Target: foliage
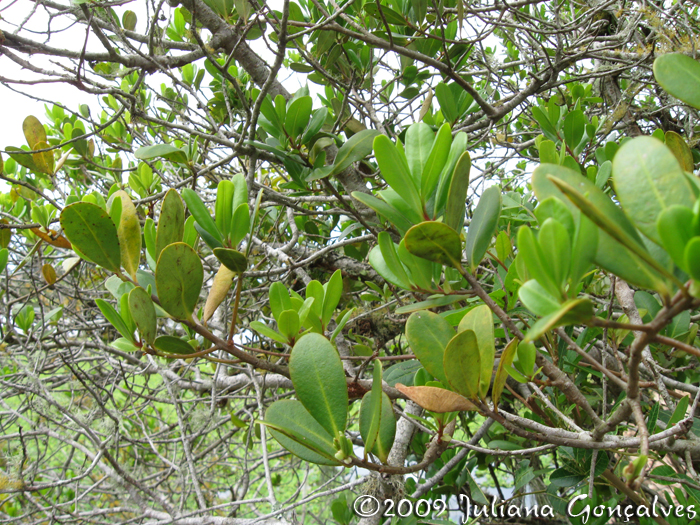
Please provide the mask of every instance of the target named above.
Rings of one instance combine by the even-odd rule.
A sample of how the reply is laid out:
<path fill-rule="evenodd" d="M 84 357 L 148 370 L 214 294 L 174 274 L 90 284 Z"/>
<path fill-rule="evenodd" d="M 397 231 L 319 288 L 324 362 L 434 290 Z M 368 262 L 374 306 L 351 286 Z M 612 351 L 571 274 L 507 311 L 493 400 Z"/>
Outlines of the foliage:
<path fill-rule="evenodd" d="M 147 2 L 12 3 L 0 18 L 0 53 L 26 71 L 0 78 L 4 87 L 61 82 L 77 88 L 81 104 L 51 100 L 45 112 L 3 126 L 23 134 L 0 156 L 0 269 L 3 273 L 0 397 L 0 515 L 9 522 L 253 523 L 295 522 L 380 523 L 380 516 L 359 518 L 352 509 L 359 494 L 416 505 L 427 499 L 430 523 L 447 523 L 472 504 L 488 504 L 491 496 L 548 507 L 563 521 L 568 502 L 578 494 L 593 506 L 700 505 L 700 435 L 692 427 L 700 395 L 697 334 L 700 305 L 700 183 L 696 175 L 700 68 L 693 51 L 698 42 L 698 7 L 679 3 L 614 2 L 588 3 L 386 0 L 367 2 L 170 0 Z M 39 19 L 46 14 L 66 24 L 67 44 Z M 640 517 L 640 523 L 686 523 L 686 517 Z M 416 523 L 404 515 L 391 523 Z"/>

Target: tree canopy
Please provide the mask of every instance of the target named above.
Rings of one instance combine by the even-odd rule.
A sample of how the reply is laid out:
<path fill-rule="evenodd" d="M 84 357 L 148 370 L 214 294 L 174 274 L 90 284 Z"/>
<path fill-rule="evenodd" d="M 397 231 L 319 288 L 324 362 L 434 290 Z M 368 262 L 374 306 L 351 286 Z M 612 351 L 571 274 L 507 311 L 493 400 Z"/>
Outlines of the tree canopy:
<path fill-rule="evenodd" d="M 700 394 L 698 323 L 700 316 L 700 181 L 695 174 L 700 83 L 698 6 L 678 1 L 402 0 L 178 0 L 156 1 L 31 0 L 0 5 L 0 91 L 13 90 L 44 103 L 45 113 L 2 121 L 15 140 L 0 146 L 0 518 L 7 523 L 251 524 L 256 523 L 452 523 L 494 498 L 527 508 L 548 508 L 544 518 L 522 517 L 521 523 L 608 523 L 609 515 L 591 517 L 590 507 L 631 508 L 639 523 L 682 524 L 700 504 L 700 433 L 693 423 Z M 56 83 L 73 87 L 74 100 L 56 100 Z M 650 513 L 673 505 L 688 514 Z"/>

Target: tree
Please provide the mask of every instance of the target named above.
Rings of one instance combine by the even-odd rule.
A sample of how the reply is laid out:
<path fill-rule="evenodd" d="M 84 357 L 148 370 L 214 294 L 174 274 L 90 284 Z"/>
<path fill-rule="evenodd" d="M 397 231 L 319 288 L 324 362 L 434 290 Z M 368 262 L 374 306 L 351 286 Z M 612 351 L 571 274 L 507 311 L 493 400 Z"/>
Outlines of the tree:
<path fill-rule="evenodd" d="M 380 514 L 359 518 L 352 509 L 358 495 L 373 496 L 393 523 L 415 523 L 406 513 L 443 524 L 493 497 L 549 513 L 520 522 L 603 523 L 609 518 L 590 516 L 594 506 L 639 516 L 639 523 L 686 523 L 700 500 L 700 440 L 692 426 L 699 398 L 696 336 L 700 302 L 700 184 L 694 173 L 700 66 L 695 59 L 698 7 L 675 2 L 477 2 L 402 0 L 367 2 L 176 0 L 146 2 L 47 1 L 10 4 L 0 27 L 0 54 L 23 73 L 0 75 L 5 90 L 45 85 L 46 115 L 3 124 L 24 134 L 1 151 L 0 265 L 3 270 L 0 512 L 7 523 L 209 523 L 381 523 Z M 74 105 L 51 99 L 54 83 L 70 84 L 83 99 Z M 670 505 L 683 507 L 681 514 L 659 513 Z"/>

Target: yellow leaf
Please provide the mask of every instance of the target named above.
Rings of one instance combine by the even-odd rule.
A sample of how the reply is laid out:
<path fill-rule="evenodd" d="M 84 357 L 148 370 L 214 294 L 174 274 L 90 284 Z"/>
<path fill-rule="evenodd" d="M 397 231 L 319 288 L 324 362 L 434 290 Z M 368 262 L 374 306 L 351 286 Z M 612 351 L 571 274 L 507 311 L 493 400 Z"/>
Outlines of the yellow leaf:
<path fill-rule="evenodd" d="M 133 279 L 136 280 L 136 274 L 139 264 L 141 252 L 141 230 L 136 208 L 127 193 L 123 189 L 114 193 L 113 198 L 121 198 L 122 210 L 117 232 L 121 249 L 121 262 L 122 266 Z"/>
<path fill-rule="evenodd" d="M 477 410 L 477 407 L 465 397 L 457 393 L 442 388 L 425 386 L 413 387 L 408 387 L 400 383 L 396 383 L 395 388 L 423 408 L 432 412 L 441 413 Z"/>
<path fill-rule="evenodd" d="M 205 325 L 219 306 L 225 299 L 231 286 L 235 273 L 230 270 L 226 267 L 222 265 L 219 269 L 215 277 L 210 291 L 205 304 L 202 320 Z"/>

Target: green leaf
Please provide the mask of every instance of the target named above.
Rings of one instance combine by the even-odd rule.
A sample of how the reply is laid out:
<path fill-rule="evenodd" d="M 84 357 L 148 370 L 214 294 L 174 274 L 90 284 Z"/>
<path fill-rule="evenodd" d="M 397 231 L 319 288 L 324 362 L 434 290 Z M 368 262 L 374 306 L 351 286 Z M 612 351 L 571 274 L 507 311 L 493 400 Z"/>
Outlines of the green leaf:
<path fill-rule="evenodd" d="M 680 53 L 669 53 L 660 56 L 655 59 L 653 66 L 654 76 L 663 89 L 675 97 L 699 110 L 700 108 L 700 90 L 697 89 L 700 84 L 700 64 L 692 58 Z"/>
<path fill-rule="evenodd" d="M 181 242 L 172 244 L 163 249 L 157 263 L 155 279 L 158 297 L 164 310 L 177 319 L 189 320 L 191 317 L 198 300 L 203 281 L 203 269 L 201 261 L 196 252 L 187 244 Z"/>
<path fill-rule="evenodd" d="M 484 191 L 474 212 L 471 222 L 467 231 L 466 242 L 466 255 L 472 272 L 476 269 L 483 258 L 490 244 L 492 238 L 497 228 L 502 206 L 501 190 L 499 186 L 491 186 Z"/>
<path fill-rule="evenodd" d="M 432 221 L 426 221 L 412 227 L 407 233 L 404 239 L 406 249 L 412 254 L 427 260 L 456 268 L 461 268 L 461 241 L 457 232 L 447 225 L 443 223 Z"/>
<path fill-rule="evenodd" d="M 447 345 L 454 336 L 455 332 L 451 325 L 440 316 L 428 311 L 421 311 L 411 314 L 406 324 L 406 337 L 413 352 L 426 370 L 444 384 L 448 384 L 443 364 L 444 352 Z"/>
<path fill-rule="evenodd" d="M 422 214 L 422 206 L 418 191 L 418 187 L 412 175 L 408 164 L 404 156 L 400 154 L 396 146 L 384 135 L 379 135 L 374 138 L 373 145 L 376 159 L 383 178 L 417 213 Z"/>
<path fill-rule="evenodd" d="M 161 144 L 157 145 L 147 146 L 137 149 L 134 155 L 137 159 L 146 160 L 158 157 L 164 158 L 176 163 L 186 164 L 188 161 L 187 155 L 184 151 L 169 144 Z"/>
<path fill-rule="evenodd" d="M 440 128 L 435 136 L 433 144 L 421 175 L 421 195 L 423 202 L 427 201 L 428 197 L 436 193 L 440 175 L 448 158 L 452 142 L 452 137 L 450 125 L 445 122 Z"/>
<path fill-rule="evenodd" d="M 137 22 L 137 17 L 136 13 L 130 10 L 128 10 L 123 13 L 122 18 L 122 24 L 124 28 L 129 31 L 133 31 L 135 29 Z"/>
<path fill-rule="evenodd" d="M 195 353 L 195 349 L 186 341 L 174 336 L 164 335 L 166 336 L 160 336 L 154 340 L 153 346 L 155 349 L 167 354 L 188 355 Z"/>
<path fill-rule="evenodd" d="M 273 403 L 268 408 L 265 414 L 265 423 L 269 425 L 272 436 L 286 449 L 306 461 L 326 465 L 340 465 L 334 457 L 335 453 L 332 437 L 324 429 L 309 413 L 299 401 L 293 400 L 281 400 Z M 288 431 L 287 436 L 277 429 L 284 429 Z"/>
<path fill-rule="evenodd" d="M 587 299 L 571 299 L 562 304 L 558 310 L 537 321 L 529 330 L 523 342 L 531 342 L 541 337 L 544 333 L 557 327 L 575 323 L 580 323 L 589 320 L 594 314 L 593 303 Z"/>
<path fill-rule="evenodd" d="M 371 450 L 383 463 L 386 463 L 394 441 L 396 429 L 396 422 L 391 401 L 385 393 L 380 391 L 381 405 L 381 411 L 379 419 L 379 426 L 376 439 Z M 367 414 L 371 413 L 369 408 L 364 408 L 372 405 L 371 392 L 366 394 L 363 398 L 360 410 L 360 431 L 363 436 L 363 428 L 367 428 Z"/>
<path fill-rule="evenodd" d="M 287 337 L 287 341 L 292 341 L 299 335 L 300 321 L 298 313 L 294 310 L 284 310 L 280 315 L 278 321 L 278 326 L 280 333 Z"/>
<path fill-rule="evenodd" d="M 6 268 L 9 256 L 9 251 L 7 248 L 3 248 L 1 249 L 0 250 L 0 273 L 4 272 L 5 268 Z"/>
<path fill-rule="evenodd" d="M 322 107 L 314 112 L 300 140 L 301 144 L 308 144 L 311 139 L 320 131 L 325 121 L 328 114 L 328 110 L 326 107 Z M 370 151 L 371 153 L 371 146 Z"/>
<path fill-rule="evenodd" d="M 372 152 L 375 137 L 379 136 L 379 131 L 370 129 L 366 129 L 355 134 L 347 140 L 339 150 L 334 160 L 333 167 L 329 175 L 336 175 L 344 170 L 353 163 L 363 159 Z"/>
<path fill-rule="evenodd" d="M 119 240 L 121 256 L 121 265 L 134 280 L 136 280 L 136 272 L 138 269 L 140 260 L 142 240 L 140 223 L 136 209 L 128 194 L 124 190 L 119 190 L 113 194 L 112 198 L 121 200 L 121 211 L 117 234 Z"/>
<path fill-rule="evenodd" d="M 669 271 L 651 256 L 644 246 L 639 244 L 624 228 L 624 223 L 618 222 L 604 207 L 591 201 L 579 193 L 574 187 L 559 179 L 549 176 L 554 184 L 599 227 L 606 233 L 661 276 L 677 281 L 669 272 Z M 651 277 L 650 281 L 654 283 L 652 287 L 664 295 L 669 295 L 668 287 L 660 279 Z M 599 259 L 602 247 L 609 247 L 609 243 L 605 244 L 599 242 L 599 247 L 596 257 L 598 264 L 603 265 Z M 621 277 L 625 278 L 624 268 L 621 273 L 616 273 Z M 619 210 L 607 199 L 613 209 Z M 591 192 L 586 192 L 589 197 L 593 196 Z M 590 183 L 587 179 L 580 179 Z M 620 254 L 616 255 L 620 259 Z M 600 190 L 594 187 L 596 191 Z"/>
<path fill-rule="evenodd" d="M 165 247 L 174 243 L 183 241 L 185 218 L 185 214 L 184 205 L 181 198 L 175 189 L 169 189 L 165 196 L 161 208 L 155 241 L 155 250 L 153 256 L 156 261 Z"/>
<path fill-rule="evenodd" d="M 252 321 L 249 326 L 252 329 L 264 336 L 283 344 L 287 344 L 288 342 L 287 338 L 283 336 L 269 327 L 263 323 L 258 321 Z"/>
<path fill-rule="evenodd" d="M 459 233 L 463 230 L 466 208 L 466 198 L 469 186 L 470 178 L 471 160 L 468 152 L 465 151 L 460 157 L 455 165 L 447 195 L 447 201 L 445 209 L 445 223 Z"/>
<path fill-rule="evenodd" d="M 287 108 L 285 123 L 285 128 L 290 137 L 295 138 L 301 134 L 309 122 L 311 114 L 313 102 L 311 96 L 302 96 L 291 102 Z"/>
<path fill-rule="evenodd" d="M 571 255 L 571 266 L 569 271 L 571 282 L 571 287 L 575 287 L 583 276 L 589 269 L 592 265 L 596 255 L 599 239 L 599 232 L 597 226 L 589 219 L 585 216 L 581 214 L 576 230 Z"/>
<path fill-rule="evenodd" d="M 133 333 L 128 329 L 127 325 L 117 311 L 107 302 L 101 299 L 96 299 L 95 302 L 102 313 L 105 317 L 117 330 L 123 337 L 134 343 L 135 339 Z"/>
<path fill-rule="evenodd" d="M 208 210 L 197 193 L 189 188 L 185 188 L 182 192 L 182 197 L 186 204 L 191 214 L 194 216 L 197 223 L 218 245 L 213 247 L 221 247 L 223 244 L 222 234 L 216 225 Z M 203 237 L 205 242 L 208 240 Z"/>
<path fill-rule="evenodd" d="M 685 267 L 692 278 L 697 281 L 700 281 L 700 237 L 693 237 L 686 245 L 684 253 Z"/>
<path fill-rule="evenodd" d="M 685 140 L 677 133 L 673 131 L 667 131 L 665 134 L 665 143 L 677 159 L 682 169 L 687 172 L 692 173 L 694 169 L 694 162 L 692 152 Z"/>
<path fill-rule="evenodd" d="M 328 340 L 320 334 L 310 333 L 300 338 L 293 348 L 289 362 L 290 375 L 298 398 L 316 421 L 332 436 L 336 436 L 345 430 L 347 419 L 348 396 L 344 370 L 337 352 Z"/>
<path fill-rule="evenodd" d="M 569 112 L 565 118 L 563 128 L 565 140 L 567 145 L 569 145 L 573 151 L 580 143 L 585 133 L 585 117 L 583 111 L 579 109 Z"/>
<path fill-rule="evenodd" d="M 556 298 L 551 295 L 541 284 L 534 279 L 531 279 L 521 286 L 518 292 L 520 300 L 527 309 L 539 316 L 543 317 L 557 311 L 560 306 Z"/>
<path fill-rule="evenodd" d="M 6 146 L 6 151 L 10 156 L 11 158 L 21 165 L 27 168 L 31 171 L 35 173 L 43 173 L 39 166 L 35 162 L 33 156 L 24 150 L 13 146 Z"/>
<path fill-rule="evenodd" d="M 336 270 L 332 275 L 330 279 L 324 288 L 324 297 L 322 315 L 323 324 L 327 326 L 331 320 L 334 312 L 340 301 L 343 290 L 343 282 L 341 270 Z"/>
<path fill-rule="evenodd" d="M 476 334 L 471 330 L 464 330 L 453 337 L 445 348 L 443 365 L 448 382 L 454 390 L 468 398 L 475 400 L 480 397 L 480 391 L 481 359 Z M 489 382 L 491 369 L 489 372 Z"/>
<path fill-rule="evenodd" d="M 217 190 L 217 194 L 215 204 L 215 224 L 224 237 L 231 229 L 231 223 L 234 210 L 232 206 L 235 189 L 232 181 L 228 180 L 223 180 L 218 183 Z"/>
<path fill-rule="evenodd" d="M 536 349 L 534 344 L 523 341 L 518 347 L 517 352 L 519 370 L 529 378 L 533 375 L 534 368 L 536 361 Z"/>
<path fill-rule="evenodd" d="M 480 305 L 466 313 L 460 322 L 458 328 L 458 332 L 469 330 L 473 331 L 477 339 L 479 353 L 481 366 L 479 392 L 482 398 L 485 398 L 490 384 L 495 356 L 495 340 L 493 322 L 493 315 L 489 307 L 485 305 Z"/>
<path fill-rule="evenodd" d="M 372 267 L 383 279 L 397 287 L 408 290 L 411 290 L 410 279 L 407 275 L 407 280 L 405 283 L 399 275 L 397 268 L 388 263 L 381 250 L 380 246 L 376 246 L 369 252 L 368 261 Z M 401 270 L 406 273 L 402 265 Z"/>
<path fill-rule="evenodd" d="M 152 345 L 156 338 L 157 328 L 157 324 L 155 308 L 150 296 L 142 287 L 136 287 L 128 294 L 128 303 L 131 316 L 141 335 L 142 340 Z"/>
<path fill-rule="evenodd" d="M 118 272 L 121 264 L 121 253 L 117 229 L 106 211 L 97 205 L 85 202 L 77 202 L 66 207 L 62 212 L 60 218 L 61 227 L 69 241 L 83 254 L 93 262 L 113 272 Z"/>
<path fill-rule="evenodd" d="M 507 369 L 512 365 L 518 347 L 519 341 L 515 336 L 508 344 L 503 351 L 500 358 L 498 368 L 496 372 L 492 389 L 492 398 L 494 407 L 497 411 L 499 401 L 505 386 L 508 375 Z"/>
<path fill-rule="evenodd" d="M 269 293 L 268 295 L 273 317 L 278 321 L 283 311 L 293 309 L 288 290 L 282 282 L 277 281 L 270 285 Z"/>
<path fill-rule="evenodd" d="M 391 239 L 390 235 L 386 232 L 380 232 L 378 235 L 378 243 L 383 259 L 391 270 L 392 274 L 395 275 L 398 282 L 398 286 L 405 289 L 410 289 L 410 280 L 404 269 L 403 265 L 399 259 L 397 251 L 397 247 Z"/>
<path fill-rule="evenodd" d="M 404 215 L 389 204 L 371 195 L 356 191 L 351 194 L 354 199 L 355 199 L 384 217 L 392 224 L 403 234 L 415 224 L 408 219 Z"/>
<path fill-rule="evenodd" d="M 449 87 L 443 82 L 439 82 L 435 88 L 435 93 L 443 115 L 448 123 L 453 123 L 461 116 L 458 111 L 457 104 Z"/>
<path fill-rule="evenodd" d="M 237 273 L 240 273 L 245 271 L 247 267 L 247 260 L 244 254 L 233 249 L 227 248 L 214 248 L 213 252 L 217 259 L 230 270 Z"/>
<path fill-rule="evenodd" d="M 382 412 L 382 370 L 381 361 L 374 361 L 374 369 L 372 387 L 371 391 L 367 393 L 363 396 L 360 412 L 360 432 L 365 445 L 365 457 L 373 448 L 378 436 Z"/>
<path fill-rule="evenodd" d="M 540 142 L 538 147 L 540 159 L 540 163 L 549 163 L 558 164 L 559 160 L 559 156 L 557 150 L 555 142 L 551 140 L 544 140 Z"/>
<path fill-rule="evenodd" d="M 571 240 L 566 229 L 560 222 L 552 218 L 550 218 L 545 221 L 540 230 L 538 236 L 538 241 L 542 253 L 546 254 L 547 269 L 550 274 L 551 278 L 558 287 L 562 296 L 569 276 L 571 260 Z"/>
<path fill-rule="evenodd" d="M 576 226 L 572 212 L 569 209 L 562 201 L 554 197 L 548 197 L 541 202 L 534 211 L 534 213 L 540 225 L 543 225 L 547 219 L 552 218 L 556 220 L 562 224 L 571 238 L 575 237 Z"/>
<path fill-rule="evenodd" d="M 657 220 L 657 231 L 663 247 L 671 257 L 675 264 L 685 272 L 689 273 L 685 258 L 685 247 L 694 236 L 693 228 L 692 224 L 694 215 L 692 210 L 684 206 L 672 205 L 662 211 Z"/>
<path fill-rule="evenodd" d="M 667 423 L 667 428 L 670 428 L 684 419 L 689 405 L 690 400 L 690 396 L 684 395 L 678 402 L 675 408 L 673 413 Z"/>
<path fill-rule="evenodd" d="M 411 281 L 417 287 L 426 290 L 434 290 L 433 278 L 435 268 L 441 269 L 442 265 L 438 265 L 420 257 L 414 255 L 407 250 L 405 246 L 405 240 L 402 240 L 399 245 L 398 253 L 399 258 L 402 262 Z"/>
<path fill-rule="evenodd" d="M 401 383 L 412 387 L 415 375 L 418 370 L 423 368 L 421 364 L 418 360 L 411 360 L 397 363 L 389 368 L 384 375 L 384 381 L 389 385 L 393 387 L 397 383 Z"/>
<path fill-rule="evenodd" d="M 534 118 L 540 126 L 546 138 L 556 143 L 560 141 L 560 138 L 555 128 L 550 121 L 546 114 L 537 106 L 533 106 L 531 109 Z"/>
<path fill-rule="evenodd" d="M 330 340 L 333 342 L 336 338 L 342 331 L 344 327 L 350 319 L 356 308 L 351 308 L 350 310 L 346 310 L 336 321 L 336 326 L 331 335 Z"/>
<path fill-rule="evenodd" d="M 692 208 L 694 203 L 692 188 L 675 156 L 663 143 L 652 137 L 640 136 L 625 143 L 616 154 L 613 163 L 613 180 L 618 198 L 625 212 L 645 235 L 658 244 L 662 244 L 656 228 L 657 218 L 663 210 L 675 204 Z"/>
<path fill-rule="evenodd" d="M 430 126 L 422 122 L 418 122 L 411 125 L 406 132 L 406 138 L 405 149 L 406 157 L 411 174 L 417 188 L 421 188 L 422 175 L 432 148 L 435 139 L 435 135 Z"/>
<path fill-rule="evenodd" d="M 544 289 L 551 295 L 558 300 L 562 300 L 562 291 L 554 277 L 553 272 L 550 268 L 550 262 L 542 249 L 542 244 L 536 240 L 532 231 L 528 226 L 521 226 L 518 232 L 518 245 L 519 255 L 522 259 L 528 271 L 540 285 Z"/>

